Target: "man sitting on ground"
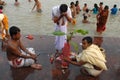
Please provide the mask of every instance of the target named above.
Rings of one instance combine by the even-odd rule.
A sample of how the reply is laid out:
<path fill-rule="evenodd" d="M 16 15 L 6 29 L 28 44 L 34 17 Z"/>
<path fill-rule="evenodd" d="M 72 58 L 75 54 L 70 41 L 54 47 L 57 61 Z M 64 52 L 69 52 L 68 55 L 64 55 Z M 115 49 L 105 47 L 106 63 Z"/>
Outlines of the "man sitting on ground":
<path fill-rule="evenodd" d="M 20 39 L 21 35 L 20 33 L 20 29 L 18 27 L 14 26 L 12 26 L 12 28 L 11 26 L 9 30 L 10 34 L 10 38 L 11 37 L 8 41 L 6 49 L 8 61 L 11 66 L 16 68 L 25 66 L 29 66 L 36 69 L 41 69 L 41 65 L 36 63 L 35 63 L 37 56 L 33 50 L 34 49 L 29 49 L 29 50 L 25 48 L 23 44 Z"/>

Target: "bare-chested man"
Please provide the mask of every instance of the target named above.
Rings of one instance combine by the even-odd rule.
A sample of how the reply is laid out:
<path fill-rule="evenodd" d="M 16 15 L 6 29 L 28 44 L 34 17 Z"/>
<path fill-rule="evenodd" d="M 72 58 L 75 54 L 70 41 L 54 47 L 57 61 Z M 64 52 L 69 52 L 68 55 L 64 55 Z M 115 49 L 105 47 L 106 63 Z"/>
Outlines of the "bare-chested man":
<path fill-rule="evenodd" d="M 38 0 L 34 0 L 35 2 L 34 7 L 33 5 L 32 12 L 36 6 L 36 11 L 41 13 L 42 12 L 41 5 L 40 1 Z"/>
<path fill-rule="evenodd" d="M 6 49 L 7 54 L 8 62 L 11 66 L 17 68 L 25 66 L 29 66 L 36 69 L 41 69 L 41 65 L 36 63 L 35 62 L 37 56 L 36 55 L 33 51 L 30 51 L 24 47 L 24 46 L 20 39 L 21 35 L 20 33 L 20 29 L 18 27 L 14 26 L 12 26 L 12 28 L 11 26 L 9 30 L 11 38 L 8 40 L 8 43 Z"/>

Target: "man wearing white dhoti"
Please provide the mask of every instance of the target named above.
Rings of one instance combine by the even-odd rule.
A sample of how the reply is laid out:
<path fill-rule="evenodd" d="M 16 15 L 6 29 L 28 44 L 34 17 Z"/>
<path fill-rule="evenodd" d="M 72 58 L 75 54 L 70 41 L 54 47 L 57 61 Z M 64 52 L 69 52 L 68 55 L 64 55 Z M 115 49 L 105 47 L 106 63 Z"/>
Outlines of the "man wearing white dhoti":
<path fill-rule="evenodd" d="M 67 27 L 68 21 L 71 22 L 72 18 L 71 11 L 69 7 L 65 4 L 60 4 L 62 5 L 53 7 L 52 12 L 52 20 L 54 21 L 55 25 L 55 31 L 60 31 L 65 33 L 66 35 L 67 31 Z M 57 52 L 61 50 L 64 46 L 65 41 L 66 43 L 67 36 L 65 35 L 61 36 L 56 36 L 55 43 L 55 47 Z"/>
<path fill-rule="evenodd" d="M 103 54 L 98 46 L 94 44 L 92 44 L 92 38 L 90 37 L 86 37 L 82 39 L 82 45 L 83 51 L 78 55 L 76 55 L 76 61 L 73 61 L 68 58 L 65 58 L 65 60 L 71 63 L 82 67 L 83 70 L 80 71 L 84 71 L 88 74 L 94 76 L 98 76 L 103 70 L 107 70 L 106 63 L 105 65 L 106 61 L 104 54 Z"/>
<path fill-rule="evenodd" d="M 26 49 L 23 44 L 21 40 L 20 41 L 21 34 L 20 33 L 20 29 L 18 27 L 14 26 L 12 26 L 12 28 L 11 26 L 9 30 L 10 34 L 10 40 L 9 38 L 7 44 L 6 48 L 7 56 L 9 64 L 13 67 L 17 68 L 25 66 L 29 66 L 36 69 L 41 69 L 41 65 L 36 63 L 35 63 L 37 56 L 35 53 L 34 49 L 32 48 Z"/>

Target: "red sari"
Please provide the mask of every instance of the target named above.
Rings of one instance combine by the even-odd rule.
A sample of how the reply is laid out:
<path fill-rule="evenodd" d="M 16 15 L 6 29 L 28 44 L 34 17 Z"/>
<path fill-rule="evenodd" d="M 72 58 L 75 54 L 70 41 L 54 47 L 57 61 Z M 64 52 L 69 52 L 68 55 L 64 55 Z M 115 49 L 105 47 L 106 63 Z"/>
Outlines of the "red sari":
<path fill-rule="evenodd" d="M 108 11 L 104 10 L 100 12 L 97 16 L 98 21 L 96 25 L 97 25 L 97 30 L 95 31 L 100 32 L 101 32 L 105 31 L 106 27 L 106 24 L 108 16 Z"/>

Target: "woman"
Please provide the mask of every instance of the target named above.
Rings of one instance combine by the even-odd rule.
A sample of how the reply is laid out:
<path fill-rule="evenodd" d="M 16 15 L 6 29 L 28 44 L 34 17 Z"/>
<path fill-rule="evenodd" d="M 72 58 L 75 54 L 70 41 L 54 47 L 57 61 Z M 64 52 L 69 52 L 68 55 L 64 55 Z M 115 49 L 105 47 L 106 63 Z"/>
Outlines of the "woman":
<path fill-rule="evenodd" d="M 108 17 L 109 12 L 109 8 L 110 7 L 106 6 L 104 8 L 104 10 L 103 10 L 99 13 L 98 14 L 96 17 L 97 17 L 97 30 L 96 31 L 101 34 L 102 34 L 103 30 L 104 32 L 106 28 L 106 24 Z"/>

